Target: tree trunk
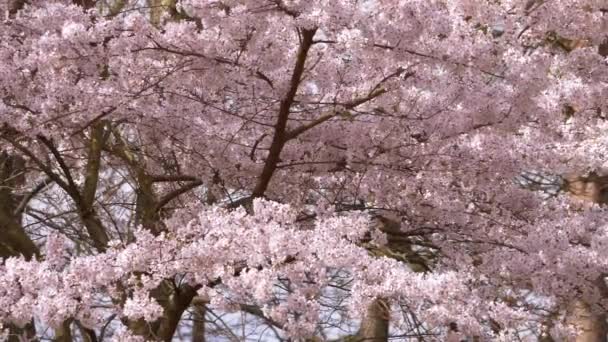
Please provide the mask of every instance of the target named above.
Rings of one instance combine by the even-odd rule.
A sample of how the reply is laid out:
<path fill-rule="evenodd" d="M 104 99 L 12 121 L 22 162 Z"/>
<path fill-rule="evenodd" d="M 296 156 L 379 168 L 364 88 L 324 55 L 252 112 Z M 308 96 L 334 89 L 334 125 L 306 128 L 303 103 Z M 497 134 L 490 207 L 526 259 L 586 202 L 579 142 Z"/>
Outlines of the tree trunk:
<path fill-rule="evenodd" d="M 15 194 L 14 190 L 19 187 L 23 186 L 25 182 L 25 163 L 23 159 L 15 155 L 10 154 L 6 152 L 0 152 L 0 257 L 6 258 L 6 257 L 23 255 L 28 260 L 38 256 L 39 252 L 37 247 L 25 232 L 22 226 L 21 219 L 21 213 L 16 212 L 19 203 L 23 198 L 23 196 Z"/>
<path fill-rule="evenodd" d="M 163 305 L 164 313 L 162 317 L 156 334 L 160 340 L 170 342 L 177 328 L 183 313 L 189 306 L 197 292 L 195 288 L 188 285 L 182 285 L 175 293 L 168 298 L 168 302 Z"/>
<path fill-rule="evenodd" d="M 4 152 L 0 152 L 0 258 L 5 258 L 18 256 L 22 255 L 27 261 L 39 256 L 38 248 L 26 233 L 22 225 L 22 214 L 16 210 L 24 196 L 15 194 L 15 189 L 24 185 L 25 181 L 25 161 L 18 156 Z M 8 341 L 18 341 L 23 338 L 32 338 L 36 335 L 33 320 L 22 328 L 16 326 L 12 324 L 8 324 L 10 335 Z"/>
<path fill-rule="evenodd" d="M 205 342 L 205 320 L 204 322 L 206 308 L 204 304 L 197 303 L 192 305 L 193 315 L 192 339 L 192 341 Z"/>
<path fill-rule="evenodd" d="M 577 330 L 577 336 L 575 340 L 577 342 L 605 342 L 607 341 L 606 337 L 608 332 L 608 326 L 606 323 L 606 316 L 607 315 L 593 312 L 589 304 L 581 300 L 576 300 L 570 308 L 569 313 L 568 323 L 572 324 Z"/>
<path fill-rule="evenodd" d="M 71 321 L 69 320 L 64 322 L 61 326 L 55 329 L 55 337 L 52 342 L 69 342 L 73 341 L 73 337 L 71 331 Z"/>
<path fill-rule="evenodd" d="M 388 341 L 389 321 L 389 313 L 387 308 L 388 304 L 384 299 L 375 299 L 368 307 L 366 315 L 361 324 L 358 334 L 358 341 L 375 342 L 384 342 Z"/>

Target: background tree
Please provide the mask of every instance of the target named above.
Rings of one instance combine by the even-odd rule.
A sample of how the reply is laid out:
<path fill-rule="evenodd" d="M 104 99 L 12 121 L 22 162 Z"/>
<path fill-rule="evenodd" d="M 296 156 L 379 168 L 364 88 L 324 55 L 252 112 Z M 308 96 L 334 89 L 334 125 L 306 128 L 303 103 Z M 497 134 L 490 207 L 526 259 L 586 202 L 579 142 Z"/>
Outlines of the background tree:
<path fill-rule="evenodd" d="M 506 1 L 185 1 L 3 1 L 0 5 L 7 18 L 0 24 L 0 150 L 0 317 L 8 340 L 53 338 L 58 341 L 213 339 L 330 340 L 444 339 L 458 335 L 509 341 L 523 338 L 605 340 L 606 270 L 608 233 L 602 206 L 581 206 L 562 195 L 545 201 L 538 194 L 520 189 L 511 181 L 520 171 L 541 168 L 557 173 L 590 171 L 605 166 L 607 94 L 607 9 L 602 1 L 530 1 L 526 4 Z"/>

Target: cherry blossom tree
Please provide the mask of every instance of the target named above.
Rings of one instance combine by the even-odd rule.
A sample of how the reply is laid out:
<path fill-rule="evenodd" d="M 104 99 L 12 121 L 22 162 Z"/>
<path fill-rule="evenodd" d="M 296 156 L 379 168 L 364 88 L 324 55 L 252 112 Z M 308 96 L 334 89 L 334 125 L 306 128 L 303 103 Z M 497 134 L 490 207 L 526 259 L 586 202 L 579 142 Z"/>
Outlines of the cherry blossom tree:
<path fill-rule="evenodd" d="M 46 0 L 0 0 L 0 60 L 0 320 L 4 337 L 10 341 L 52 339 L 59 341 L 230 340 L 349 341 L 424 340 L 555 340 L 606 341 L 608 229 L 604 207 L 552 192 L 552 198 L 519 187 L 512 181 L 520 172 L 534 169 L 552 174 L 583 173 L 605 167 L 608 120 L 608 7 L 603 0 L 522 1 L 334 0 L 156 0 L 142 1 Z"/>

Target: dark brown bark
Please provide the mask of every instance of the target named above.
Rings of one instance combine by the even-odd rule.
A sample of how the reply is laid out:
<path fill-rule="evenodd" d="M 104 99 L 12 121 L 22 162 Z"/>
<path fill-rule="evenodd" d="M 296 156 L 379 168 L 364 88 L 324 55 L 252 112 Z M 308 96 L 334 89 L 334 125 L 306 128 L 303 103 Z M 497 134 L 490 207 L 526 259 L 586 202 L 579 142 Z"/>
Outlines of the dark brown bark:
<path fill-rule="evenodd" d="M 28 260 L 40 257 L 38 248 L 26 233 L 22 225 L 22 211 L 18 209 L 20 204 L 24 197 L 16 193 L 17 187 L 23 186 L 25 182 L 25 161 L 19 156 L 2 151 L 0 154 L 0 258 L 4 258 L 23 255 Z M 9 323 L 8 328 L 10 333 L 8 341 L 19 341 L 22 337 L 29 338 L 35 338 L 35 327 L 32 321 L 23 327 L 18 327 Z"/>
<path fill-rule="evenodd" d="M 196 289 L 188 285 L 184 285 L 175 292 L 175 294 L 170 297 L 164 308 L 164 314 L 161 320 L 157 335 L 160 340 L 170 342 L 174 334 L 183 313 L 189 306 L 196 293 Z"/>
<path fill-rule="evenodd" d="M 9 334 L 7 342 L 22 342 L 24 339 L 30 341 L 37 341 L 35 327 L 33 321 L 28 323 L 23 327 L 18 327 L 13 324 L 4 325 L 9 329 Z"/>
<path fill-rule="evenodd" d="M 78 210 L 77 211 L 96 249 L 101 252 L 105 251 L 109 238 L 106 230 L 94 209 L 94 203 L 100 167 L 101 151 L 108 136 L 105 127 L 106 123 L 99 121 L 92 126 L 87 159 L 87 165 L 84 177 L 86 182 L 81 191 L 74 181 L 73 171 L 67 163 L 61 153 L 57 148 L 53 140 L 41 135 L 36 136 L 36 140 L 45 146 L 59 165 L 59 169 L 56 173 L 52 167 L 39 158 L 27 147 L 19 142 L 20 132 L 7 125 L 3 126 L 3 138 L 13 145 L 22 155 L 26 156 L 48 176 L 49 180 L 60 186 L 70 197 L 74 202 Z"/>
<path fill-rule="evenodd" d="M 26 2 L 26 0 L 13 0 L 8 2 L 8 9 L 9 17 L 13 17 L 18 11 L 22 9 Z"/>
<path fill-rule="evenodd" d="M 22 215 L 17 209 L 23 197 L 15 193 L 16 188 L 22 186 L 25 181 L 25 163 L 23 159 L 18 156 L 10 154 L 6 152 L 0 152 L 0 256 L 6 258 L 6 257 L 22 255 L 28 260 L 39 255 L 38 248 L 29 237 L 24 230 L 21 223 Z"/>
<path fill-rule="evenodd" d="M 161 212 L 164 206 L 172 200 L 202 184 L 197 178 L 184 176 L 166 176 L 160 177 L 151 175 L 147 172 L 144 156 L 130 150 L 129 146 L 122 140 L 118 132 L 113 132 L 118 143 L 108 150 L 126 162 L 135 181 L 136 187 L 136 205 L 135 210 L 136 224 L 140 224 L 154 234 L 158 234 L 165 229 Z M 132 321 L 124 321 L 135 334 L 143 336 L 148 340 L 171 341 L 184 311 L 189 307 L 197 289 L 188 285 L 177 286 L 169 279 L 164 281 L 155 289 L 151 293 L 152 297 L 163 307 L 163 315 L 157 321 L 150 323 L 142 320 Z M 154 182 L 162 182 L 175 182 L 190 181 L 190 183 L 159 198 L 154 189 Z"/>
<path fill-rule="evenodd" d="M 160 286 L 150 292 L 152 296 L 163 308 L 163 314 L 159 319 L 154 322 L 147 322 L 142 319 L 136 320 L 131 320 L 123 319 L 123 324 L 126 324 L 134 334 L 142 336 L 147 340 L 152 341 L 171 341 L 184 312 L 190 305 L 195 295 L 196 297 L 197 288 L 187 285 L 183 285 L 177 289 L 173 289 L 173 285 L 171 281 L 167 280 L 162 282 Z"/>
<path fill-rule="evenodd" d="M 293 103 L 304 72 L 304 69 L 308 53 L 313 44 L 313 38 L 317 29 L 311 29 L 309 30 L 301 30 L 300 35 L 301 43 L 297 54 L 295 66 L 291 77 L 289 89 L 280 103 L 277 120 L 274 127 L 274 135 L 271 144 L 268 156 L 265 162 L 262 172 L 252 193 L 252 197 L 260 197 L 264 195 L 280 160 L 280 154 L 287 140 L 286 129 L 291 107 Z"/>
<path fill-rule="evenodd" d="M 101 221 L 98 217 L 92 204 L 87 202 L 75 182 L 70 169 L 59 151 L 51 140 L 43 136 L 37 136 L 37 139 L 45 145 L 51 153 L 57 162 L 66 180 L 66 182 L 48 166 L 41 161 L 31 152 L 19 144 L 13 143 L 13 145 L 25 154 L 46 173 L 48 177 L 54 181 L 68 193 L 78 209 L 78 213 L 92 241 L 94 247 L 101 253 L 106 250 L 109 239 L 107 232 Z M 85 175 L 85 184 L 89 184 L 93 183 L 92 194 L 86 195 L 94 199 L 99 169 L 99 163 L 95 169 L 90 168 L 91 162 L 89 158 L 89 166 Z M 91 144 L 103 144 L 102 140 Z M 95 177 L 94 181 L 89 180 L 90 177 Z M 95 136 L 95 129 L 91 134 Z"/>
<path fill-rule="evenodd" d="M 85 9 L 89 9 L 94 7 L 95 6 L 97 1 L 95 0 L 73 0 L 73 3 L 82 7 Z"/>

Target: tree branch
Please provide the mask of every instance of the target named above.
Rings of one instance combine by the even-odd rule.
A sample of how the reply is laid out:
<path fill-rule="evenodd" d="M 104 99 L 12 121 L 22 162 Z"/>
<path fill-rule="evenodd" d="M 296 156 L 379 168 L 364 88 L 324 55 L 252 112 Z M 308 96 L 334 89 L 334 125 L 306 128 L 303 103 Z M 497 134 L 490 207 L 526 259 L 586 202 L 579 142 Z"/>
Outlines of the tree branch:
<path fill-rule="evenodd" d="M 301 134 L 319 125 L 343 113 L 343 111 L 334 111 L 324 115 L 309 123 L 296 128 L 286 133 L 286 140 L 291 140 L 295 138 Z M 381 95 L 387 92 L 385 89 L 378 89 L 367 96 L 350 102 L 345 104 L 344 107 L 346 109 L 352 109 Z"/>
<path fill-rule="evenodd" d="M 94 202 L 98 182 L 102 148 L 105 143 L 104 123 L 99 123 L 94 125 L 91 132 L 91 136 L 89 144 L 88 159 L 86 167 L 85 182 L 82 194 L 84 205 L 88 207 L 92 207 Z"/>
<path fill-rule="evenodd" d="M 174 176 L 169 175 L 165 176 L 166 175 L 151 175 L 150 177 L 153 183 L 154 182 L 170 182 L 191 181 L 198 181 L 200 180 L 196 177 L 187 175 L 172 175 Z"/>
<path fill-rule="evenodd" d="M 175 190 L 162 197 L 155 206 L 155 212 L 159 210 L 172 200 L 177 197 L 203 184 L 202 180 L 197 180 L 181 188 Z"/>
<path fill-rule="evenodd" d="M 290 109 L 293 103 L 304 72 L 305 65 L 309 50 L 313 43 L 313 38 L 316 32 L 316 28 L 312 29 L 303 29 L 300 36 L 301 40 L 300 46 L 297 54 L 296 63 L 292 75 L 289 88 L 285 96 L 280 103 L 278 117 L 275 126 L 275 131 L 268 155 L 261 174 L 255 187 L 252 193 L 252 197 L 261 197 L 265 192 L 275 171 L 280 158 L 280 154 L 286 141 L 286 130 Z"/>
<path fill-rule="evenodd" d="M 61 177 L 53 172 L 53 170 L 39 159 L 30 151 L 25 147 L 17 142 L 17 141 L 7 137 L 2 137 L 7 141 L 14 147 L 33 161 L 43 172 L 63 189 L 69 193 L 71 190 L 67 183 L 65 183 Z"/>
<path fill-rule="evenodd" d="M 398 68 L 395 72 L 383 78 L 372 90 L 368 95 L 343 104 L 344 110 L 353 109 L 360 105 L 368 102 L 386 93 L 386 89 L 381 87 L 383 83 L 392 78 L 400 76 L 400 75 L 407 70 L 403 68 Z M 290 140 L 295 138 L 301 134 L 343 113 L 340 111 L 333 111 L 333 112 L 323 115 L 317 119 L 305 125 L 296 128 L 286 133 L 286 140 Z M 408 72 L 404 77 L 404 81 L 414 75 L 414 72 Z"/>
<path fill-rule="evenodd" d="M 40 141 L 48 148 L 57 161 L 67 180 L 68 184 L 69 191 L 68 191 L 77 202 L 81 202 L 82 198 L 74 181 L 70 171 L 67 165 L 59 152 L 52 142 L 47 138 L 39 134 L 36 138 Z"/>
<path fill-rule="evenodd" d="M 17 207 L 14 211 L 14 215 L 16 216 L 20 215 L 24 212 L 25 208 L 31 199 L 39 193 L 51 183 L 54 181 L 50 178 L 47 178 L 34 187 L 27 195 L 25 195 Z"/>

